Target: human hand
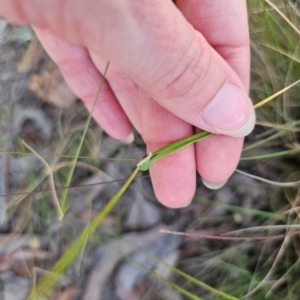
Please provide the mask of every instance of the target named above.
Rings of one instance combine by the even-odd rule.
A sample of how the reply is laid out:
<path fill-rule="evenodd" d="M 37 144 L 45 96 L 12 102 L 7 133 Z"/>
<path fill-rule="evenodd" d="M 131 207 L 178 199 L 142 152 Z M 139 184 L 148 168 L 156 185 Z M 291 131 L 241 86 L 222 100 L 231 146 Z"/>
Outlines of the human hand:
<path fill-rule="evenodd" d="M 157 198 L 166 206 L 175 208 L 188 205 L 195 193 L 196 183 L 196 169 L 207 186 L 214 187 L 221 186 L 235 170 L 242 149 L 243 137 L 252 131 L 255 121 L 255 114 L 251 103 L 247 96 L 249 85 L 249 43 L 246 1 L 226 0 L 176 0 L 176 7 L 172 1 L 152 0 L 128 1 L 112 0 L 53 0 L 49 1 L 31 0 L 0 0 L 0 15 L 13 22 L 21 24 L 31 24 L 48 53 L 59 66 L 68 84 L 90 109 L 94 100 L 105 65 L 110 60 L 110 67 L 93 116 L 107 133 L 118 140 L 131 136 L 131 122 L 145 140 L 148 151 L 152 152 L 168 144 L 193 134 L 196 127 L 217 134 L 197 143 L 189 146 L 153 164 L 150 169 L 152 181 Z"/>

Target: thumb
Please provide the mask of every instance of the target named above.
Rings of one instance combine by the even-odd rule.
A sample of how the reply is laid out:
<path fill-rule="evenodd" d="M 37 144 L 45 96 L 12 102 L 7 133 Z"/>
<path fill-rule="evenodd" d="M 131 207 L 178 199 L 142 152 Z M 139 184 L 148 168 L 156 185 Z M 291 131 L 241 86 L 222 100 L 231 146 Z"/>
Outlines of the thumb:
<path fill-rule="evenodd" d="M 164 107 L 187 122 L 199 128 L 214 133 L 227 135 L 235 137 L 242 137 L 248 135 L 254 128 L 256 119 L 254 109 L 251 101 L 243 88 L 243 85 L 236 73 L 229 66 L 203 39 L 198 33 L 195 33 L 195 39 L 184 59 L 180 60 L 175 68 L 172 72 L 168 72 L 154 85 L 149 87 L 146 81 L 141 83 L 146 91 L 158 102 Z"/>
<path fill-rule="evenodd" d="M 49 1 L 31 0 L 0 0 L 0 14 L 16 22 L 29 23 L 38 27 L 48 28 L 56 34 L 69 41 L 84 46 L 91 52 L 99 55 L 115 64 L 131 77 L 136 83 L 161 105 L 185 121 L 199 128 L 213 132 L 234 136 L 245 136 L 254 128 L 255 116 L 251 102 L 243 90 L 241 81 L 236 74 L 209 44 L 201 34 L 192 27 L 176 7 L 172 1 L 150 0 L 137 1 L 133 0 L 122 1 L 118 0 L 105 1 L 101 0 L 89 0 L 85 1 L 75 0 L 53 0 Z"/>
<path fill-rule="evenodd" d="M 112 61 L 127 73 L 145 91 L 161 105 L 182 119 L 196 127 L 218 134 L 223 134 L 236 137 L 243 137 L 251 132 L 255 124 L 255 112 L 251 101 L 244 90 L 242 82 L 236 73 L 229 65 L 211 46 L 200 32 L 195 30 L 171 1 L 149 0 L 132 2 L 128 14 L 130 20 L 135 26 L 120 26 L 111 40 L 109 49 L 104 46 L 103 52 L 99 51 L 101 55 Z M 120 41 L 124 41 L 120 52 Z M 244 64 L 248 67 L 248 60 Z M 248 32 L 243 33 L 248 37 Z M 244 49 L 249 45 L 245 44 Z M 245 39 L 245 43 L 249 40 Z"/>
<path fill-rule="evenodd" d="M 165 7 L 173 5 L 169 1 L 164 1 L 165 8 L 161 10 L 161 19 L 165 20 L 164 27 L 159 26 L 159 20 L 148 28 L 149 36 L 158 37 L 152 39 L 150 44 L 151 52 L 139 62 L 143 67 L 143 71 L 137 67 L 133 67 L 134 61 L 130 62 L 132 67 L 124 66 L 135 81 L 154 99 L 161 105 L 182 119 L 196 127 L 218 134 L 223 134 L 236 137 L 242 137 L 247 135 L 253 130 L 255 123 L 255 113 L 252 103 L 247 94 L 239 77 L 224 59 L 214 50 L 201 33 L 193 29 L 175 6 L 169 9 Z M 241 48 L 247 48 L 247 39 L 245 39 L 245 45 L 241 45 Z M 246 38 L 249 32 L 245 32 Z M 249 62 L 245 61 L 245 67 Z"/>

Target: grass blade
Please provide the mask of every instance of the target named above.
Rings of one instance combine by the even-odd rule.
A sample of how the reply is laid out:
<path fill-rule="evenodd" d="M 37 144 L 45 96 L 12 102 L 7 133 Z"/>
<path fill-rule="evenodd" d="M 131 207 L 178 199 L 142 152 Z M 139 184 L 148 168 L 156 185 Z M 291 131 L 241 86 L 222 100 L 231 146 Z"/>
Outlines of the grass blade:
<path fill-rule="evenodd" d="M 87 240 L 92 236 L 95 231 L 117 203 L 119 199 L 126 190 L 138 172 L 140 168 L 136 168 L 129 178 L 127 180 L 120 189 L 106 205 L 93 220 L 89 226 L 85 228 L 81 234 L 65 252 L 61 257 L 55 264 L 49 272 L 38 284 L 35 288 L 31 289 L 30 293 L 26 298 L 26 300 L 33 300 L 37 298 L 37 297 L 46 296 L 56 284 L 67 269 L 75 259 L 80 251 L 85 245 Z"/>
<path fill-rule="evenodd" d="M 292 149 L 278 152 L 261 155 L 253 156 L 241 157 L 240 160 L 242 161 L 257 160 L 273 158 L 278 157 L 290 155 L 294 154 L 300 151 L 300 148 L 294 148 L 296 149 Z"/>
<path fill-rule="evenodd" d="M 183 148 L 189 145 L 214 134 L 206 131 L 201 131 L 201 132 L 180 140 L 161 148 L 153 153 L 151 153 L 143 159 L 137 164 L 141 171 L 147 171 L 152 164 L 152 163 L 162 158 Z M 299 80 L 279 91 L 270 96 L 253 106 L 255 109 L 264 105 L 278 96 L 282 94 L 300 82 L 300 78 Z"/>
<path fill-rule="evenodd" d="M 95 109 L 99 96 L 102 89 L 109 66 L 109 61 L 107 64 L 98 89 L 94 102 L 84 129 L 79 145 L 76 150 L 76 152 L 73 163 L 68 173 L 66 182 L 65 186 L 70 186 L 71 182 L 79 155 L 82 148 L 83 143 L 91 121 L 94 109 Z M 68 190 L 69 189 L 67 189 L 63 191 L 61 198 L 61 206 L 63 210 L 65 210 L 67 206 Z"/>
<path fill-rule="evenodd" d="M 164 157 L 181 149 L 182 148 L 187 146 L 200 140 L 212 135 L 212 133 L 206 131 L 202 131 L 202 132 L 196 134 L 180 140 L 164 147 L 154 152 L 149 155 L 149 159 L 147 160 L 143 163 L 139 162 L 138 166 L 140 170 L 144 171 L 148 170 L 152 163 Z"/>

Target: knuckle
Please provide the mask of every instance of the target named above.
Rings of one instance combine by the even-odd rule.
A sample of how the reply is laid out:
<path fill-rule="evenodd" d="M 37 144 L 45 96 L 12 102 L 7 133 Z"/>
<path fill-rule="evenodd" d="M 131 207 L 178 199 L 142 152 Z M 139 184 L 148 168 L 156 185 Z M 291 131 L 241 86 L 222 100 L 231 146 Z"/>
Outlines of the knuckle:
<path fill-rule="evenodd" d="M 72 76 L 76 76 L 83 73 L 87 71 L 90 66 L 90 62 L 86 59 L 71 59 L 66 58 L 57 62 L 63 74 L 68 77 Z"/>
<path fill-rule="evenodd" d="M 207 77 L 206 75 L 210 65 L 210 57 L 209 46 L 204 38 L 199 37 L 195 39 L 181 58 L 179 62 L 176 62 L 176 65 L 169 72 L 165 74 L 165 78 L 161 80 L 164 86 L 162 87 L 163 91 L 163 98 L 167 101 L 172 99 L 173 100 L 177 98 L 187 97 L 187 98 L 191 97 L 200 93 L 203 88 L 206 84 Z"/>

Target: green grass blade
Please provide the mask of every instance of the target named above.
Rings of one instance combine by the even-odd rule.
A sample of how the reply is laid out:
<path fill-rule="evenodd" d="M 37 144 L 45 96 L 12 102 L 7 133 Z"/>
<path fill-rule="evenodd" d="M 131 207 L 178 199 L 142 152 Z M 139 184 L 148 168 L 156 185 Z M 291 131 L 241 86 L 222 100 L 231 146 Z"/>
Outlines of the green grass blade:
<path fill-rule="evenodd" d="M 199 196 L 195 196 L 194 199 L 200 203 L 203 203 L 208 204 L 213 207 L 221 207 L 232 212 L 237 212 L 245 215 L 256 216 L 269 220 L 272 218 L 286 222 L 287 217 L 283 215 L 278 213 L 270 212 L 247 208 L 242 207 L 213 201 Z"/>
<path fill-rule="evenodd" d="M 145 158 L 137 164 L 141 171 L 147 171 L 151 165 L 156 161 L 187 146 L 200 140 L 213 135 L 212 133 L 205 131 L 201 132 L 193 135 L 175 142 L 166 146 L 161 148 L 153 153 L 151 153 Z M 282 94 L 300 82 L 298 79 L 297 81 L 268 97 L 255 105 L 254 106 L 255 109 L 264 105 L 278 96 Z"/>
<path fill-rule="evenodd" d="M 290 155 L 296 153 L 300 151 L 300 148 L 294 148 L 296 149 L 287 150 L 274 153 L 267 154 L 255 156 L 241 157 L 240 159 L 241 161 L 256 160 L 267 159 L 272 158 L 279 157 L 287 155 Z"/>
<path fill-rule="evenodd" d="M 153 254 L 144 249 L 143 249 L 146 254 L 152 259 L 159 263 L 161 263 L 172 270 L 174 273 L 188 280 L 189 283 L 192 283 L 196 285 L 202 289 L 207 291 L 215 295 L 222 297 L 223 299 L 232 300 L 239 300 L 239 299 L 222 291 L 218 290 L 199 280 L 198 280 L 182 271 L 168 264 L 163 260 L 158 258 Z M 138 262 L 132 259 L 130 256 L 126 255 L 126 258 L 130 260 L 135 264 L 148 273 L 152 276 L 160 280 L 162 280 L 173 287 L 181 293 L 191 298 L 192 299 L 200 299 L 199 297 L 185 290 L 184 288 L 177 285 L 173 283 L 151 270 L 150 270 Z"/>
<path fill-rule="evenodd" d="M 95 231 L 100 225 L 105 217 L 109 214 L 112 209 L 117 203 L 119 199 L 126 190 L 135 177 L 139 170 L 137 167 L 120 189 L 112 198 L 101 211 L 93 220 L 88 227 L 86 227 L 80 235 L 66 251 L 50 270 L 48 274 L 40 281 L 36 287 L 31 290 L 29 294 L 26 298 L 26 300 L 33 300 L 39 297 L 45 296 L 49 293 L 59 280 L 63 274 L 75 259 L 78 254 L 85 244 L 88 239 L 92 236 Z"/>
<path fill-rule="evenodd" d="M 281 136 L 281 135 L 286 133 L 286 130 L 282 130 L 264 139 L 250 145 L 243 148 L 242 152 L 244 153 L 245 152 L 254 149 L 267 143 Z"/>
<path fill-rule="evenodd" d="M 214 288 L 203 282 L 187 274 L 176 268 L 172 267 L 170 268 L 177 274 L 188 280 L 189 280 L 189 282 L 193 283 L 198 286 L 205 290 L 206 290 L 214 294 L 223 298 L 223 299 L 234 300 L 239 300 L 239 299 L 235 297 L 224 292 Z"/>
<path fill-rule="evenodd" d="M 69 187 L 71 183 L 71 182 L 79 155 L 89 127 L 92 117 L 95 108 L 101 91 L 102 89 L 109 66 L 109 62 L 108 62 L 105 69 L 103 76 L 102 76 L 98 91 L 97 92 L 93 105 L 88 117 L 79 145 L 76 150 L 75 158 L 71 167 L 69 170 L 66 181 L 65 186 Z M 63 211 L 66 209 L 67 205 L 68 194 L 69 190 L 65 189 L 62 194 L 61 199 L 61 206 Z"/>
<path fill-rule="evenodd" d="M 200 140 L 212 135 L 212 133 L 206 131 L 202 131 L 202 132 L 196 134 L 180 140 L 175 142 L 160 149 L 148 156 L 149 160 L 146 161 L 140 165 L 139 164 L 140 170 L 144 171 L 148 170 L 152 163 L 158 160 L 187 146 Z"/>
<path fill-rule="evenodd" d="M 154 278 L 159 279 L 157 280 L 163 281 L 167 284 L 171 286 L 183 295 L 187 296 L 189 299 L 198 300 L 204 300 L 204 299 L 183 288 L 162 276 L 159 275 L 153 271 L 147 268 L 140 263 L 131 258 L 130 256 L 126 255 L 126 258 L 132 261 L 132 262 L 143 270 Z M 233 300 L 237 300 L 236 298 Z M 156 260 L 160 261 L 159 259 Z"/>

